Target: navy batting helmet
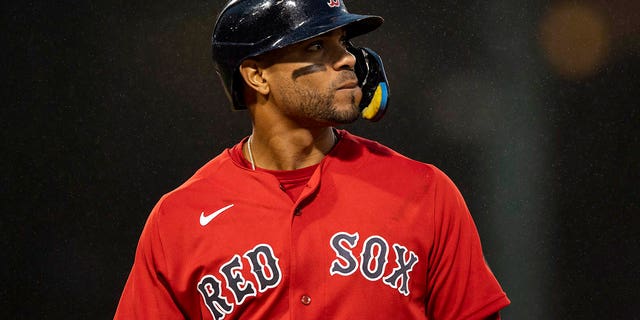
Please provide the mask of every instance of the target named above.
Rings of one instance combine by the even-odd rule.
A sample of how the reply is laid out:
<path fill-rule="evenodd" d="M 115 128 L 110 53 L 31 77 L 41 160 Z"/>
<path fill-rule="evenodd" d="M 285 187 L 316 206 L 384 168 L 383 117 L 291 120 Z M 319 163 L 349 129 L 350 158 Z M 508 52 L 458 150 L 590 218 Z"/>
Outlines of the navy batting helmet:
<path fill-rule="evenodd" d="M 243 83 L 238 70 L 240 65 L 245 59 L 257 56 L 273 50 L 291 45 L 339 28 L 344 27 L 348 39 L 372 31 L 382 24 L 383 20 L 380 16 L 362 15 L 349 13 L 342 0 L 232 0 L 225 5 L 218 17 L 212 35 L 212 56 L 226 92 L 231 102 L 234 110 L 247 109 L 242 97 Z"/>

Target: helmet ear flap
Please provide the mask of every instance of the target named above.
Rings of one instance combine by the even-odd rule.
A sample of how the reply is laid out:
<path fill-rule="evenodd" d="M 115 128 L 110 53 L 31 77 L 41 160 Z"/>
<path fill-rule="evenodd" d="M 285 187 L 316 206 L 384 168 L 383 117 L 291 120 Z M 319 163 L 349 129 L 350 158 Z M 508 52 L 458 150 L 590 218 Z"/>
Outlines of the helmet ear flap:
<path fill-rule="evenodd" d="M 362 91 L 362 98 L 359 106 L 361 111 L 362 117 L 373 122 L 380 120 L 386 112 L 389 100 L 389 87 L 387 77 L 383 67 L 382 61 L 379 55 L 371 49 L 364 47 L 356 47 L 349 43 L 346 49 L 355 56 L 356 60 L 354 71 L 358 79 L 358 83 Z"/>

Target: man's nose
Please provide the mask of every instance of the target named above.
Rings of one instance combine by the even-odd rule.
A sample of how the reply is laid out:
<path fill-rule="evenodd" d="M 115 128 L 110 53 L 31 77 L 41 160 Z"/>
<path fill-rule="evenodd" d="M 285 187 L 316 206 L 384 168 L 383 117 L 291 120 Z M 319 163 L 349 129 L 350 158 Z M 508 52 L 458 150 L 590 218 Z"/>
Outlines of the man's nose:
<path fill-rule="evenodd" d="M 337 70 L 344 70 L 342 69 L 354 70 L 356 59 L 354 55 L 348 51 L 346 47 L 341 46 L 338 52 L 337 53 L 337 57 L 334 64 L 334 69 Z"/>

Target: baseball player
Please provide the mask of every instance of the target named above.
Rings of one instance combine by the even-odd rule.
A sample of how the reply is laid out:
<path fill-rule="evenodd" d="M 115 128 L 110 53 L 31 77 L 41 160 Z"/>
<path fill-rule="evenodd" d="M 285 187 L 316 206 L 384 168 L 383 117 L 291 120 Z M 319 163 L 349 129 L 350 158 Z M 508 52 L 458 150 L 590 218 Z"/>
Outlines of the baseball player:
<path fill-rule="evenodd" d="M 350 40 L 379 27 L 383 21 L 379 16 L 351 14 L 341 0 L 232 0 L 225 5 L 216 22 L 212 36 L 213 58 L 234 110 L 248 110 L 253 126 L 252 134 L 214 158 L 177 189 L 163 196 L 150 214 L 140 238 L 133 265 L 114 318 L 119 319 L 499 319 L 499 311 L 510 303 L 485 261 L 477 231 L 463 199 L 453 182 L 434 166 L 411 160 L 384 146 L 334 127 L 363 118 L 378 121 L 388 107 L 389 88 L 381 59 L 373 50 L 355 46 Z"/>

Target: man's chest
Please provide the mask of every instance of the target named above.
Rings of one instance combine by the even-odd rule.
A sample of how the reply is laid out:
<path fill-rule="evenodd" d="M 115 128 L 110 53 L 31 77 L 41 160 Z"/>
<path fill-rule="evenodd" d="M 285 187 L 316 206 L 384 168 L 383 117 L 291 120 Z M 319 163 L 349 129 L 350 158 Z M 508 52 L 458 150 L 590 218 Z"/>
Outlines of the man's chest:
<path fill-rule="evenodd" d="M 295 204 L 284 202 L 269 202 L 237 201 L 232 205 L 225 202 L 212 204 L 195 217 L 208 223 L 199 223 L 192 231 L 181 230 L 180 240 L 167 246 L 169 261 L 169 278 L 182 299 L 198 299 L 214 319 L 233 319 L 235 314 L 262 314 L 276 310 L 309 318 L 310 314 L 337 317 L 364 312 L 390 312 L 375 309 L 382 306 L 371 302 L 383 299 L 385 306 L 397 304 L 407 312 L 415 312 L 424 306 L 420 304 L 410 307 L 410 301 L 424 301 L 429 241 L 428 223 L 413 209 L 387 202 L 360 203 L 335 199 L 330 201 Z M 345 298 L 352 302 L 344 304 Z"/>

